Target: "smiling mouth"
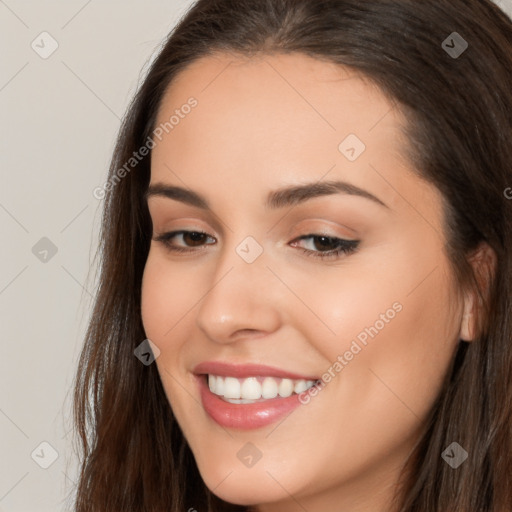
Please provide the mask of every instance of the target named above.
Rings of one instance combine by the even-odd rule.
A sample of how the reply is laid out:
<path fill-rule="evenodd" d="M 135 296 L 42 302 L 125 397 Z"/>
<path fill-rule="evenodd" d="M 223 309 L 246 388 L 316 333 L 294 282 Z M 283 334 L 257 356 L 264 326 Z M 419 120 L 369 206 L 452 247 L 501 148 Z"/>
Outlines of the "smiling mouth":
<path fill-rule="evenodd" d="M 318 381 L 312 380 L 281 378 L 265 376 L 254 376 L 243 378 L 208 374 L 203 376 L 207 380 L 208 386 L 211 392 L 223 400 L 233 404 L 247 404 L 261 402 L 277 398 L 287 398 L 295 394 L 303 393 L 315 385 Z"/>

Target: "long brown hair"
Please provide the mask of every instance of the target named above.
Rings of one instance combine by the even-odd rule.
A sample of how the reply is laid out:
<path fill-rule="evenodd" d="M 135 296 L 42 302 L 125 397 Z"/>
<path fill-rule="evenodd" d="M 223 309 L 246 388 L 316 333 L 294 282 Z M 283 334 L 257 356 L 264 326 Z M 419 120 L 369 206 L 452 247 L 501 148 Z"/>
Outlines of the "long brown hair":
<path fill-rule="evenodd" d="M 402 512 L 503 512 L 512 510 L 512 202 L 506 192 L 512 185 L 512 21 L 489 0 L 198 0 L 170 34 L 148 72 L 123 121 L 109 171 L 98 250 L 100 273 L 95 301 L 76 375 L 73 409 L 81 465 L 74 509 L 78 512 L 163 512 L 248 510 L 243 506 L 229 505 L 213 495 L 203 483 L 190 450 L 174 418 L 155 364 L 145 366 L 134 355 L 134 349 L 146 338 L 141 319 L 141 280 L 150 245 L 152 225 L 144 195 L 150 179 L 150 154 L 127 171 L 126 163 L 152 136 L 162 96 L 177 74 L 193 61 L 218 51 L 242 55 L 297 52 L 354 69 L 375 83 L 406 115 L 410 160 L 419 176 L 435 185 L 444 197 L 447 250 L 459 286 L 479 290 L 483 303 L 477 338 L 472 343 L 460 342 L 444 384 L 414 454 L 404 471 L 395 507 Z M 469 263 L 469 256 L 484 241 L 496 253 L 496 266 L 486 294 Z M 467 461 L 454 471 L 440 456 L 455 439 L 469 452 Z M 461 55 L 452 54 L 454 31 L 469 45 Z"/>

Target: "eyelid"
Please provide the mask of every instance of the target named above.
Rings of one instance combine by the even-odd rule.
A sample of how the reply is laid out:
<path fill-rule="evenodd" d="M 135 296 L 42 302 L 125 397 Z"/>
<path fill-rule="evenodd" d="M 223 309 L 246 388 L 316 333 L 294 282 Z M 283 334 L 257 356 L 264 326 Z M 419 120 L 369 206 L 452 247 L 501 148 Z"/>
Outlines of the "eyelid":
<path fill-rule="evenodd" d="M 348 240 L 359 240 L 361 236 L 357 231 L 345 225 L 323 219 L 312 219 L 308 218 L 306 222 L 298 222 L 293 225 L 288 232 L 287 236 L 294 239 L 305 234 L 308 235 L 312 234 L 332 238 L 338 238 Z"/>
<path fill-rule="evenodd" d="M 153 232 L 164 233 L 183 231 L 203 233 L 207 234 L 216 238 L 219 232 L 213 224 L 199 217 L 171 217 L 167 215 L 160 217 L 157 221 L 153 220 Z"/>
<path fill-rule="evenodd" d="M 226 229 L 231 231 L 227 224 L 218 216 L 212 212 L 202 211 L 190 206 L 178 203 L 173 205 L 174 201 L 163 200 L 161 204 L 150 213 L 154 230 L 157 225 L 160 229 L 156 231 L 165 232 L 180 230 L 208 232 L 211 236 L 224 235 Z"/>

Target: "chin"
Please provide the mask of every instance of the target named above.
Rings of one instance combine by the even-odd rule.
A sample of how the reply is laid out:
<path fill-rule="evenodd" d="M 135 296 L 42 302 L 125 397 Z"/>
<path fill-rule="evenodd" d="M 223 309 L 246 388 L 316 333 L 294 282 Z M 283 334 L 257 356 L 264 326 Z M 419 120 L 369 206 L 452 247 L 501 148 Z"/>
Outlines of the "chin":
<path fill-rule="evenodd" d="M 256 472 L 256 468 L 248 469 L 232 469 L 225 470 L 226 466 L 220 472 L 218 466 L 206 472 L 203 471 L 199 468 L 202 478 L 209 490 L 219 498 L 229 503 L 247 506 L 271 502 L 277 502 L 287 498 L 288 496 L 277 482 L 263 468 Z"/>

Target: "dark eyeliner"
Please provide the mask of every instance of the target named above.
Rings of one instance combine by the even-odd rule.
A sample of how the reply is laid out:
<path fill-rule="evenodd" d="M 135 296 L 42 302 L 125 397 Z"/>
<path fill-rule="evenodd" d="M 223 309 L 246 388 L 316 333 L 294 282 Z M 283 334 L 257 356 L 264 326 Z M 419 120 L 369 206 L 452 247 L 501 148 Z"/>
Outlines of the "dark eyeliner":
<path fill-rule="evenodd" d="M 310 238 L 320 237 L 327 238 L 335 242 L 338 247 L 335 249 L 328 251 L 313 251 L 308 249 L 300 248 L 306 255 L 314 258 L 327 259 L 331 258 L 336 259 L 344 255 L 348 255 L 356 252 L 360 243 L 360 240 L 347 240 L 325 235 L 314 234 L 310 234 L 299 237 L 299 238 L 295 240 L 300 240 Z"/>
<path fill-rule="evenodd" d="M 171 241 L 175 236 L 190 233 L 198 234 L 203 235 L 206 237 L 211 237 L 207 233 L 200 230 L 176 230 L 178 231 L 167 232 L 154 236 L 153 239 L 155 241 L 163 244 L 169 250 L 173 252 L 184 253 L 188 253 L 193 252 L 197 247 L 194 249 L 193 247 L 189 248 L 172 245 Z M 210 243 L 205 245 L 211 245 Z"/>

